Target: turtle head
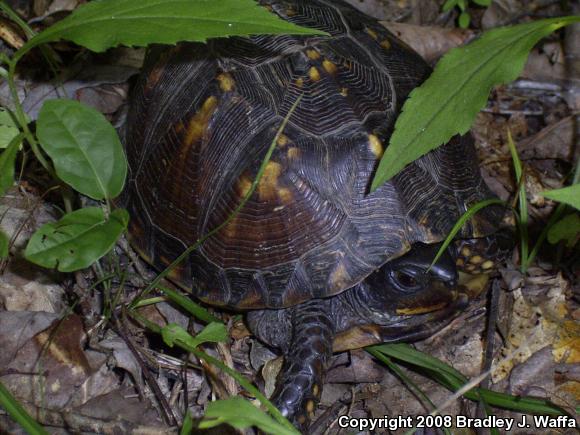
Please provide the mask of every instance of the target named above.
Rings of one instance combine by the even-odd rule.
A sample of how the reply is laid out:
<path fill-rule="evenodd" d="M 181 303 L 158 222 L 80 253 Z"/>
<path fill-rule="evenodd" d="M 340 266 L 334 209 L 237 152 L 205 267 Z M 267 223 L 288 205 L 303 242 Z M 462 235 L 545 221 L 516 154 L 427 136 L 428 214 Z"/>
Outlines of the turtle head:
<path fill-rule="evenodd" d="M 429 336 L 447 324 L 467 306 L 468 297 L 459 291 L 458 278 L 454 257 L 449 251 L 445 252 L 433 266 L 430 265 L 440 246 L 417 243 L 408 253 L 387 263 L 369 276 L 359 285 L 344 293 L 343 299 L 352 307 L 350 312 L 355 312 L 350 324 L 341 329 L 335 340 L 334 351 L 365 346 L 382 342 L 412 341 Z"/>

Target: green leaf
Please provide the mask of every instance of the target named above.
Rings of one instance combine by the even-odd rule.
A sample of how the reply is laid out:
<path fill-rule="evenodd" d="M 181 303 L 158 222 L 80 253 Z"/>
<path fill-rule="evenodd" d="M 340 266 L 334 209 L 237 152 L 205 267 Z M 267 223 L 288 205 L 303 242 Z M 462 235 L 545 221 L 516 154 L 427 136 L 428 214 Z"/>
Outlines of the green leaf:
<path fill-rule="evenodd" d="M 553 200 L 567 204 L 579 210 L 580 210 L 580 183 L 559 189 L 549 191 L 541 192 L 541 195 Z"/>
<path fill-rule="evenodd" d="M 189 435 L 193 433 L 193 421 L 192 416 L 190 411 L 188 410 L 186 413 L 182 426 L 180 430 L 179 435 Z"/>
<path fill-rule="evenodd" d="M 470 14 L 466 11 L 464 11 L 459 15 L 458 22 L 459 26 L 464 29 L 468 28 L 471 20 Z"/>
<path fill-rule="evenodd" d="M 194 302 L 191 298 L 184 295 L 172 289 L 158 285 L 158 289 L 162 291 L 170 300 L 181 307 L 200 320 L 207 323 L 215 322 L 217 323 L 221 323 L 221 321 L 210 313 L 202 306 Z"/>
<path fill-rule="evenodd" d="M 0 108 L 0 149 L 8 147 L 13 138 L 18 135 L 20 131 L 17 125 L 12 117 L 8 111 L 4 108 Z"/>
<path fill-rule="evenodd" d="M 517 78 L 523 67 L 530 49 L 542 38 L 565 25 L 580 21 L 580 17 L 573 16 L 542 20 L 510 27 L 498 28 L 485 33 L 480 39 L 464 47 L 453 49 L 441 59 L 430 78 L 421 86 L 412 91 L 404 106 L 395 126 L 395 130 L 378 168 L 372 183 L 372 191 L 394 176 L 409 163 L 451 139 L 456 133 L 463 134 L 468 131 L 477 113 L 486 103 L 489 93 L 493 86 L 509 82 Z"/>
<path fill-rule="evenodd" d="M 224 324 L 212 322 L 208 325 L 194 337 L 179 325 L 174 323 L 171 323 L 162 328 L 161 333 L 163 340 L 168 346 L 173 347 L 176 343 L 178 341 L 191 348 L 195 348 L 201 344 L 208 342 L 225 342 L 227 339 L 227 331 Z"/>
<path fill-rule="evenodd" d="M 86 268 L 103 256 L 113 247 L 118 238 L 126 229 L 129 217 L 127 211 L 123 209 L 114 210 L 107 220 L 102 209 L 94 207 L 80 209 L 67 214 L 57 222 L 47 223 L 34 233 L 25 250 L 25 257 L 31 262 L 47 268 L 56 268 L 62 272 L 70 272 Z"/>
<path fill-rule="evenodd" d="M 238 397 L 234 397 L 229 399 L 216 401 L 209 403 L 204 417 L 200 423 L 199 429 L 208 429 L 226 423 L 237 429 L 244 429 L 254 426 L 268 434 L 295 435 L 299 433 L 288 428 L 275 421 L 262 411 L 243 398 Z"/>
<path fill-rule="evenodd" d="M 442 12 L 446 12 L 450 10 L 457 5 L 459 0 L 446 0 L 442 8 Z"/>
<path fill-rule="evenodd" d="M 92 108 L 72 100 L 57 99 L 46 101 L 40 111 L 37 122 L 37 133 L 40 144 L 53 161 L 57 175 L 76 190 L 94 199 L 115 198 L 123 188 L 127 171 L 127 165 L 123 149 L 116 131 L 101 113 Z"/>
<path fill-rule="evenodd" d="M 471 0 L 475 3 L 480 6 L 487 7 L 491 6 L 492 0 Z"/>
<path fill-rule="evenodd" d="M 0 196 L 3 196 L 8 189 L 14 184 L 15 162 L 19 147 L 23 136 L 22 134 L 18 134 L 17 136 L 13 137 L 11 142 L 5 150 L 0 155 Z"/>
<path fill-rule="evenodd" d="M 7 234 L 3 231 L 0 228 L 0 260 L 4 260 L 4 259 L 8 258 L 9 252 L 9 238 Z"/>
<path fill-rule="evenodd" d="M 179 41 L 204 41 L 209 38 L 236 35 L 265 34 L 326 34 L 316 30 L 303 28 L 282 20 L 251 0 L 102 0 L 88 3 L 77 8 L 71 15 L 47 29 L 30 40 L 20 51 L 25 52 L 37 45 L 61 39 L 70 40 L 91 50 L 99 52 L 121 44 L 129 46 L 145 46 L 152 43 L 174 44 Z"/>
<path fill-rule="evenodd" d="M 555 244 L 562 240 L 567 240 L 567 247 L 572 247 L 576 242 L 580 233 L 580 217 L 578 213 L 574 213 L 566 216 L 550 227 L 547 237 L 550 244 Z"/>

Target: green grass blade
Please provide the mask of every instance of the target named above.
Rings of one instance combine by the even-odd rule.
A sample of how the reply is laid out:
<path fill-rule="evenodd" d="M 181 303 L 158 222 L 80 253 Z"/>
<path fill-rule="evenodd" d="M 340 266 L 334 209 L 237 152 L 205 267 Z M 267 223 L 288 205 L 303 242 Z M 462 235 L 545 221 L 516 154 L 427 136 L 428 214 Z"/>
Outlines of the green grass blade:
<path fill-rule="evenodd" d="M 221 320 L 214 316 L 207 310 L 203 307 L 195 302 L 189 297 L 183 295 L 175 290 L 160 285 L 156 287 L 162 292 L 173 302 L 200 320 L 206 323 L 223 323 Z"/>
<path fill-rule="evenodd" d="M 523 167 L 511 135 L 511 132 L 508 128 L 508 146 L 512 158 L 516 180 L 518 187 L 517 197 L 518 199 L 518 227 L 520 235 L 521 261 L 521 272 L 526 273 L 528 262 L 528 246 L 529 242 L 528 231 L 528 210 Z"/>
<path fill-rule="evenodd" d="M 403 343 L 396 344 L 385 344 L 369 347 L 373 351 L 378 352 L 412 365 L 426 372 L 431 378 L 452 391 L 457 391 L 470 381 L 452 367 Z M 565 411 L 548 400 L 528 397 L 520 397 L 476 387 L 464 393 L 463 396 L 474 401 L 484 400 L 488 405 L 525 413 L 553 415 L 567 415 Z"/>
<path fill-rule="evenodd" d="M 446 238 L 443 242 L 431 264 L 429 268 L 436 264 L 436 263 L 446 250 L 465 223 L 479 211 L 484 208 L 491 205 L 501 205 L 506 206 L 506 203 L 504 201 L 497 199 L 488 199 L 479 202 L 471 206 L 458 220 L 454 225 Z"/>
<path fill-rule="evenodd" d="M 30 435 L 48 435 L 48 433 L 37 421 L 32 418 L 0 381 L 0 404 L 17 423 Z"/>

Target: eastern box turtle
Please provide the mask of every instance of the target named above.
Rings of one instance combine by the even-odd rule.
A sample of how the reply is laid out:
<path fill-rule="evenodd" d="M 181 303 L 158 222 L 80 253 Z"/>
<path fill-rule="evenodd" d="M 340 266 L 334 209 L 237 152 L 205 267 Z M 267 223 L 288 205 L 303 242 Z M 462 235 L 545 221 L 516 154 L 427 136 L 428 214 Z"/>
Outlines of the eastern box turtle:
<path fill-rule="evenodd" d="M 320 396 L 324 370 L 332 352 L 376 343 L 419 339 L 444 326 L 466 303 L 466 296 L 457 290 L 455 260 L 451 249 L 432 269 L 428 268 L 440 242 L 470 205 L 492 196 L 481 179 L 471 136 L 454 137 L 449 143 L 419 159 L 373 193 L 369 193 L 370 181 L 392 132 L 395 119 L 406 96 L 430 74 L 430 67 L 414 52 L 374 20 L 340 0 L 260 0 L 261 4 L 288 21 L 327 32 L 332 36 L 274 36 L 235 37 L 151 49 L 131 98 L 125 140 L 131 174 L 123 199 L 131 214 L 130 236 L 137 249 L 157 268 L 165 268 L 184 250 L 227 219 L 247 193 L 280 124 L 299 95 L 303 96 L 280 138 L 256 190 L 235 218 L 172 271 L 171 277 L 207 304 L 248 312 L 248 327 L 264 342 L 285 352 L 285 361 L 273 401 L 296 424 L 303 424 Z M 490 235 L 499 217 L 497 210 L 485 209 L 462 230 L 462 239 Z"/>

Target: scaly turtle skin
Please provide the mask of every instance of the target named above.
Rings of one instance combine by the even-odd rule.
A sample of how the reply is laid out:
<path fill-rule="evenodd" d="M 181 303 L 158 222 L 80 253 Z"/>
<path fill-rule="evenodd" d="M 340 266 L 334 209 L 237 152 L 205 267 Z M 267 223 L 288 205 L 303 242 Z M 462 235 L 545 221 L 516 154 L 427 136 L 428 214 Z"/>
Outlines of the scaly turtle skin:
<path fill-rule="evenodd" d="M 371 194 L 369 185 L 404 99 L 431 71 L 418 55 L 372 19 L 339 0 L 264 0 L 260 3 L 288 21 L 328 32 L 332 37 L 276 36 L 234 37 L 153 49 L 131 97 L 125 140 L 131 175 L 123 199 L 131 214 L 130 234 L 135 247 L 155 266 L 162 269 L 197 240 L 222 223 L 233 212 L 248 191 L 280 123 L 300 94 L 302 99 L 284 131 L 256 191 L 232 221 L 172 271 L 171 277 L 205 303 L 249 312 L 248 324 L 260 339 L 285 351 L 286 361 L 274 399 L 278 407 L 298 424 L 303 424 L 320 396 L 323 372 L 333 349 L 342 350 L 379 342 L 422 338 L 447 323 L 467 301 L 455 291 L 456 273 L 453 255 L 449 253 L 426 274 L 438 243 L 468 206 L 491 196 L 479 174 L 471 137 L 460 137 L 421 158 Z M 498 217 L 497 210 L 486 209 L 462 231 L 463 239 L 490 234 Z"/>

